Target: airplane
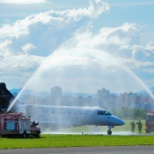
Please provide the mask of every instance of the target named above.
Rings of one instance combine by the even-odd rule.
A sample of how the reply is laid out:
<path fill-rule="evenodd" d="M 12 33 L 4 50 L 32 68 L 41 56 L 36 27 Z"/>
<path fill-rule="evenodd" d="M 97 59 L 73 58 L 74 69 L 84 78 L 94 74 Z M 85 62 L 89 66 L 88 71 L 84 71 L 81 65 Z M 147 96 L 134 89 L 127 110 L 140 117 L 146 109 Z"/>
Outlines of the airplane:
<path fill-rule="evenodd" d="M 26 115 L 32 116 L 31 117 L 31 119 L 36 119 L 39 121 L 39 125 L 41 128 L 42 129 L 46 126 L 49 128 L 53 128 L 54 131 L 57 128 L 75 127 L 88 125 L 103 126 L 108 126 L 107 134 L 109 135 L 113 134 L 112 133 L 111 129 L 116 126 L 120 126 L 125 124 L 125 122 L 119 118 L 114 115 L 111 114 L 111 113 L 104 109 L 99 107 L 89 107 L 69 106 L 62 106 L 42 105 L 30 105 L 32 104 L 26 105 L 28 104 L 23 105 L 19 104 L 21 105 L 16 106 L 16 110 L 22 112 Z"/>

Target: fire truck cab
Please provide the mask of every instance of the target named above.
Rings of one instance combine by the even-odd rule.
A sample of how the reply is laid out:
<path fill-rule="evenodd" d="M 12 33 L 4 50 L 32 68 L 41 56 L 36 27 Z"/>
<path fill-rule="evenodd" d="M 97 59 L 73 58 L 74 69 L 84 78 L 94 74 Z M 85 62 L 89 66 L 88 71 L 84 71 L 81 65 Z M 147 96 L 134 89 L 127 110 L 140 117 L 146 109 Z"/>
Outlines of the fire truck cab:
<path fill-rule="evenodd" d="M 26 117 L 21 113 L 1 113 L 0 116 L 0 136 L 7 136 L 5 137 L 14 136 L 21 136 L 25 138 L 28 136 L 40 137 L 40 132 L 41 134 L 40 128 L 37 127 L 38 123 L 37 124 L 33 122 L 33 124 L 30 120 L 30 117 Z"/>
<path fill-rule="evenodd" d="M 149 111 L 147 114 L 145 124 L 145 129 L 146 133 L 149 133 L 154 132 L 154 111 Z"/>

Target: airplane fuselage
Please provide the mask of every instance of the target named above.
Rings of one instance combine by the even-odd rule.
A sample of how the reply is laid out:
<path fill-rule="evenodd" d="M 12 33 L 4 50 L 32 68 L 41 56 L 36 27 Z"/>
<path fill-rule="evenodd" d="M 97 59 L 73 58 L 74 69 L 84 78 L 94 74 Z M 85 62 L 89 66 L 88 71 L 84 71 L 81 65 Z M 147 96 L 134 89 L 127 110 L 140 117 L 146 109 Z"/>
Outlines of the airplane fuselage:
<path fill-rule="evenodd" d="M 52 127 L 72 127 L 88 125 L 103 126 L 107 126 L 112 127 L 117 126 L 124 125 L 124 121 L 113 115 L 104 109 L 97 107 L 87 107 L 67 106 L 61 106 L 41 105 L 20 105 L 18 109 L 19 111 L 23 111 L 26 114 L 31 116 L 31 120 L 32 119 L 38 120 L 40 124 L 47 124 L 51 126 Z"/>

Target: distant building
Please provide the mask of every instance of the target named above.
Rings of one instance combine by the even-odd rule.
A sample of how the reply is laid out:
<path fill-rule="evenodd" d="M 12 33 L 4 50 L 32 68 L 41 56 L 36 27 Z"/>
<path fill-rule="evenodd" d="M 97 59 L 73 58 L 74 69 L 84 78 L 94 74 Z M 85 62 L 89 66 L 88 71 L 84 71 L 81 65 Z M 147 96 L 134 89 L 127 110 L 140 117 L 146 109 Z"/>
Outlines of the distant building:
<path fill-rule="evenodd" d="M 78 97 L 78 104 L 79 106 L 83 106 L 83 98 L 80 94 Z"/>
<path fill-rule="evenodd" d="M 109 103 L 110 93 L 108 89 L 107 91 L 104 87 L 102 90 L 98 90 L 97 93 L 97 97 L 98 101 L 97 99 L 98 104 L 97 102 L 98 106 L 105 108 L 107 108 L 107 107 Z"/>
<path fill-rule="evenodd" d="M 137 107 L 138 95 L 135 93 L 130 92 L 129 95 L 129 107 L 132 108 L 136 108 Z"/>
<path fill-rule="evenodd" d="M 86 103 L 86 106 L 94 106 L 93 100 L 92 96 L 88 96 Z"/>
<path fill-rule="evenodd" d="M 109 110 L 120 110 L 123 108 L 134 108 L 150 110 L 150 109 L 154 109 L 154 100 L 146 93 L 139 93 L 141 94 L 131 92 L 127 93 L 127 92 L 119 94 L 116 94 L 110 93 L 110 91 L 104 88 L 101 88 L 103 89 L 97 91 L 97 95 L 94 97 L 92 97 L 92 95 L 87 96 L 77 95 L 79 96 L 73 95 L 63 95 L 62 92 L 62 88 L 58 86 L 55 86 L 51 88 L 51 93 L 49 97 L 42 100 L 40 101 L 43 101 L 39 104 L 59 105 L 76 106 L 97 106 L 108 109 Z M 31 95 L 27 101 L 32 102 L 39 102 L 40 98 L 37 98 Z"/>
<path fill-rule="evenodd" d="M 72 96 L 63 96 L 62 99 L 62 105 L 65 106 L 77 106 L 78 105 L 77 102 L 77 98 Z"/>
<path fill-rule="evenodd" d="M 115 94 L 110 94 L 109 99 L 109 103 L 107 107 L 108 110 L 119 110 L 121 108 L 120 99 L 119 101 L 119 96 Z"/>
<path fill-rule="evenodd" d="M 51 104 L 54 105 L 61 105 L 62 103 L 62 88 L 58 86 L 55 86 L 51 88 Z"/>
<path fill-rule="evenodd" d="M 138 99 L 138 95 L 135 93 L 129 92 L 131 93 L 124 93 L 120 95 L 122 107 L 128 108 L 126 107 L 133 108 L 137 107 Z"/>

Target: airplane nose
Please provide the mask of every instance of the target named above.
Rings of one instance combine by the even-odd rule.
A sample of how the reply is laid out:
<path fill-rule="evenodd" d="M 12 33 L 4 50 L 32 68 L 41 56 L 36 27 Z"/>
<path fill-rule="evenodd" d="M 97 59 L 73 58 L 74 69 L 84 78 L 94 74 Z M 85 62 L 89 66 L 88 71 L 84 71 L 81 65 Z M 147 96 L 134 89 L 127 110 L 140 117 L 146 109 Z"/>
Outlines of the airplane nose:
<path fill-rule="evenodd" d="M 112 116 L 110 119 L 110 123 L 113 125 L 117 126 L 124 125 L 126 123 L 124 121 L 115 116 Z"/>
<path fill-rule="evenodd" d="M 117 124 L 120 125 L 124 125 L 125 123 L 123 120 L 119 119 L 117 119 Z"/>

